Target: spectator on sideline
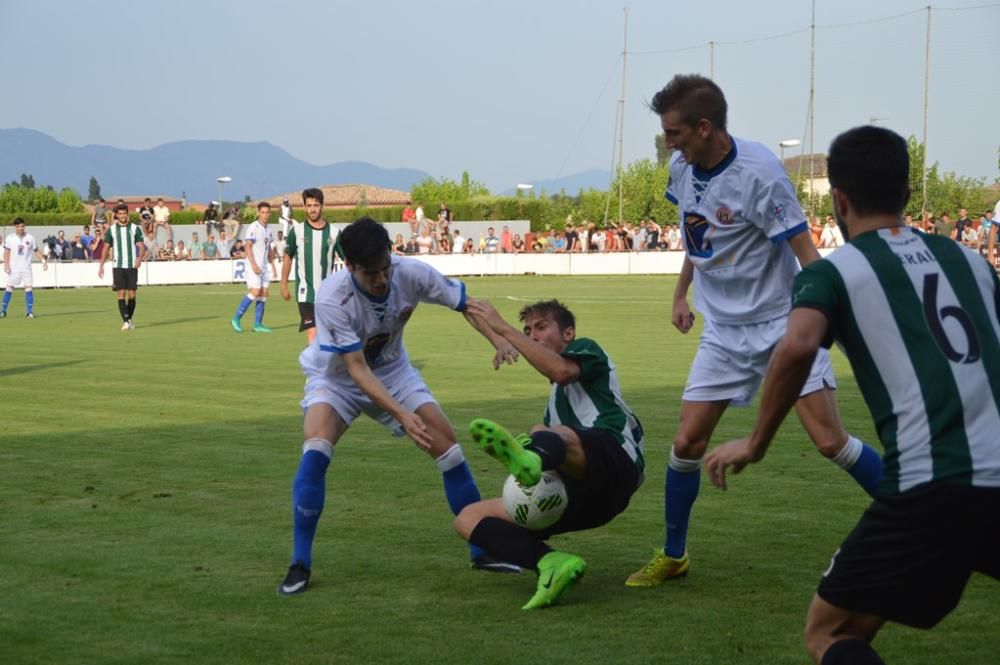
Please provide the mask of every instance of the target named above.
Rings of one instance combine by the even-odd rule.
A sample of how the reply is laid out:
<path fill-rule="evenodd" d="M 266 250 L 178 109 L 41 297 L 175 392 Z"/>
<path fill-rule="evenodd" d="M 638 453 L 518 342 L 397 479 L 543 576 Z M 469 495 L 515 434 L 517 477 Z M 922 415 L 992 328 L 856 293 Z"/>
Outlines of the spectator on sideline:
<path fill-rule="evenodd" d="M 476 252 L 475 243 L 471 237 L 466 239 L 463 249 L 463 253 L 469 254 L 473 254 Z"/>
<path fill-rule="evenodd" d="M 189 252 L 191 260 L 199 260 L 203 258 L 203 249 L 202 244 L 199 239 L 199 236 L 197 232 L 193 232 L 189 248 Z"/>
<path fill-rule="evenodd" d="M 241 259 L 246 258 L 244 247 L 244 244 L 242 240 L 236 240 L 233 246 L 230 251 L 230 258 L 237 259 Z"/>
<path fill-rule="evenodd" d="M 411 225 L 411 228 L 415 234 L 420 232 L 418 231 L 423 227 L 425 220 L 425 215 L 422 204 L 418 201 L 414 216 L 415 225 Z"/>
<path fill-rule="evenodd" d="M 275 255 L 278 259 L 280 263 L 285 255 L 287 244 L 287 235 L 283 230 L 278 230 L 276 234 L 275 247 Z"/>
<path fill-rule="evenodd" d="M 148 197 L 144 199 L 144 204 L 136 209 L 139 216 L 144 238 L 147 240 L 155 239 L 155 223 L 154 212 L 151 199 Z"/>
<path fill-rule="evenodd" d="M 408 255 L 414 255 L 419 253 L 419 247 L 417 242 L 418 238 L 418 234 L 414 233 L 407 242 L 404 249 L 404 253 Z"/>
<path fill-rule="evenodd" d="M 174 255 L 174 260 L 182 261 L 192 259 L 191 254 L 183 240 L 179 240 L 176 245 L 173 251 Z M 168 241 L 168 244 L 173 241 Z"/>
<path fill-rule="evenodd" d="M 99 198 L 98 202 L 95 204 L 91 219 L 91 225 L 96 228 L 99 224 L 107 224 L 109 212 L 107 208 L 105 199 Z"/>
<path fill-rule="evenodd" d="M 68 261 L 72 259 L 72 251 L 69 243 L 65 238 L 64 231 L 61 230 L 57 232 L 57 236 L 52 246 L 53 250 L 53 255 L 56 260 Z"/>
<path fill-rule="evenodd" d="M 948 213 L 941 213 L 940 218 L 934 225 L 935 234 L 955 239 L 955 224 L 951 221 Z"/>
<path fill-rule="evenodd" d="M 408 224 L 412 234 L 418 231 L 415 212 L 410 203 L 408 203 L 402 211 L 401 222 Z"/>
<path fill-rule="evenodd" d="M 166 245 L 157 250 L 157 260 L 162 261 L 171 261 L 175 259 L 174 246 L 173 241 L 168 239 Z"/>
<path fill-rule="evenodd" d="M 566 252 L 580 252 L 580 243 L 579 234 L 576 230 L 572 221 L 571 216 L 565 223 Z M 521 243 L 523 252 L 523 240 Z"/>
<path fill-rule="evenodd" d="M 442 230 L 438 238 L 438 253 L 443 254 L 452 254 L 452 247 L 451 236 L 444 230 Z"/>
<path fill-rule="evenodd" d="M 279 223 L 281 227 L 279 233 L 281 233 L 283 237 L 287 237 L 289 225 L 291 225 L 293 221 L 292 205 L 287 197 L 284 197 L 280 209 Z M 284 244 L 277 252 L 277 257 L 284 257 Z"/>
<path fill-rule="evenodd" d="M 82 242 L 81 234 L 76 234 L 74 237 L 70 247 L 70 259 L 74 261 L 84 261 L 88 259 L 87 251 Z"/>
<path fill-rule="evenodd" d="M 484 249 L 485 253 L 493 254 L 499 252 L 500 240 L 496 235 L 493 227 L 489 227 L 487 231 L 487 235 L 485 239 L 485 244 Z"/>
<path fill-rule="evenodd" d="M 398 255 L 402 255 L 406 253 L 406 244 L 402 234 L 397 232 L 393 245 L 393 253 Z"/>
<path fill-rule="evenodd" d="M 103 253 L 105 244 L 104 241 L 104 232 L 100 233 L 96 233 L 90 247 L 90 260 L 99 260 Z"/>
<path fill-rule="evenodd" d="M 512 242 L 512 250 L 514 254 L 524 253 L 525 249 L 525 245 L 523 240 L 519 234 L 514 234 Z"/>
<path fill-rule="evenodd" d="M 955 239 L 961 241 L 963 238 L 965 229 L 973 226 L 972 222 L 969 218 L 967 209 L 963 207 L 959 209 L 959 218 L 956 222 L 955 229 Z"/>
<path fill-rule="evenodd" d="M 205 260 L 213 260 L 219 257 L 219 248 L 215 241 L 215 235 L 209 230 L 206 241 L 202 245 L 202 255 Z"/>
<path fill-rule="evenodd" d="M 227 259 L 232 258 L 232 251 L 233 243 L 227 236 L 226 229 L 219 232 L 219 238 L 217 243 L 218 253 L 218 257 L 222 259 Z"/>
<path fill-rule="evenodd" d="M 235 241 L 238 240 L 239 233 L 241 226 L 241 222 L 239 216 L 239 210 L 238 206 L 234 204 L 224 214 L 222 222 L 231 239 Z"/>
<path fill-rule="evenodd" d="M 465 245 L 466 240 L 461 234 L 459 229 L 455 229 L 453 233 L 452 246 L 452 254 L 459 254 L 463 253 Z"/>
<path fill-rule="evenodd" d="M 93 252 L 92 248 L 95 238 L 91 233 L 91 228 L 88 224 L 83 227 L 83 232 L 81 236 L 81 242 L 83 245 L 85 251 L 86 259 L 89 260 L 93 257 Z"/>
<path fill-rule="evenodd" d="M 164 203 L 164 199 L 158 198 L 157 205 L 153 207 L 154 225 L 154 232 L 161 227 L 166 229 L 168 236 L 168 240 L 173 240 L 173 231 L 172 226 L 169 221 L 170 217 L 170 210 Z"/>
<path fill-rule="evenodd" d="M 512 236 L 508 226 L 502 226 L 502 231 L 500 237 L 500 241 L 501 251 L 504 253 L 512 253 Z"/>
<path fill-rule="evenodd" d="M 212 201 L 204 212 L 203 221 L 207 228 L 207 232 L 211 232 L 213 231 L 217 233 L 223 230 L 223 226 L 218 218 L 218 212 L 215 201 Z"/>
<path fill-rule="evenodd" d="M 429 255 L 434 247 L 434 241 L 428 228 L 425 227 L 421 230 L 416 242 L 417 243 L 418 253 L 421 255 Z"/>

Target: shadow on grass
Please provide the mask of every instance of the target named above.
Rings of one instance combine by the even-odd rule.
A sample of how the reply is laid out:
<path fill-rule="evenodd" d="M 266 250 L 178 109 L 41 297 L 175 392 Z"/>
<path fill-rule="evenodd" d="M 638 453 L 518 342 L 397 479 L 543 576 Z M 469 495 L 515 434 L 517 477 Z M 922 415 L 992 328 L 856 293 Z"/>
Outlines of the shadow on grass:
<path fill-rule="evenodd" d="M 51 313 L 44 311 L 44 308 L 41 313 L 36 312 L 36 318 L 45 318 L 45 319 L 57 317 L 72 316 L 95 313 L 103 313 L 110 310 L 103 309 L 93 310 L 63 311 L 61 312 L 53 312 Z"/>
<path fill-rule="evenodd" d="M 63 362 L 47 363 L 0 369 L 0 377 L 5 377 L 45 370 L 49 369 L 66 367 L 85 362 L 85 358 Z"/>
<path fill-rule="evenodd" d="M 189 317 L 163 321 L 157 321 L 149 323 L 145 327 L 149 328 L 158 327 L 162 327 L 206 320 L 216 319 L 216 316 L 202 316 L 198 317 Z"/>

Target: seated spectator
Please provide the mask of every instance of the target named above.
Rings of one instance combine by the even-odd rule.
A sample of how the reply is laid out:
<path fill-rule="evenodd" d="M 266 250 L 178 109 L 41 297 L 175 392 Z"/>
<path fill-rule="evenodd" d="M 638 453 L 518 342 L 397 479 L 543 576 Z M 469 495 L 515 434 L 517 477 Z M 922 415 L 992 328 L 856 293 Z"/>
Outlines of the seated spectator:
<path fill-rule="evenodd" d="M 165 204 L 163 198 L 158 198 L 157 205 L 153 207 L 154 225 L 154 233 L 161 227 L 166 228 L 168 239 L 173 240 L 173 231 L 172 226 L 169 221 L 170 215 L 170 210 Z"/>
<path fill-rule="evenodd" d="M 170 261 L 175 260 L 176 256 L 175 255 L 173 241 L 168 239 L 166 245 L 158 249 L 156 255 L 158 261 Z"/>
<path fill-rule="evenodd" d="M 74 237 L 70 247 L 70 259 L 74 261 L 83 261 L 88 260 L 87 251 L 82 242 L 82 238 L 81 234 L 76 234 Z"/>
<path fill-rule="evenodd" d="M 143 235 L 147 241 L 151 241 L 155 240 L 156 234 L 156 229 L 153 206 L 150 198 L 146 197 L 143 205 L 136 210 L 139 216 Z"/>
<path fill-rule="evenodd" d="M 980 243 L 979 234 L 976 228 L 971 223 L 967 223 L 963 228 L 961 240 L 962 244 L 971 249 L 978 251 Z"/>
<path fill-rule="evenodd" d="M 219 253 L 219 249 L 215 241 L 215 237 L 213 233 L 209 232 L 206 240 L 202 245 L 202 256 L 206 259 L 216 259 Z"/>
<path fill-rule="evenodd" d="M 417 254 L 419 251 L 419 247 L 417 242 L 418 236 L 414 233 L 406 244 L 404 248 L 404 254 L 411 255 Z"/>
<path fill-rule="evenodd" d="M 191 259 L 191 255 L 183 240 L 179 240 L 174 249 L 174 260 L 182 261 Z M 170 242 L 168 240 L 168 245 Z"/>
<path fill-rule="evenodd" d="M 562 231 L 557 231 L 549 238 L 549 242 L 555 253 L 566 253 L 566 241 Z"/>
<path fill-rule="evenodd" d="M 525 245 L 523 240 L 519 234 L 514 234 L 512 242 L 512 252 L 515 254 L 521 253 L 525 251 Z"/>
<path fill-rule="evenodd" d="M 411 204 L 407 204 L 402 211 L 401 222 L 409 224 L 412 233 L 417 233 L 416 222 L 416 216 Z"/>
<path fill-rule="evenodd" d="M 475 243 L 471 237 L 466 239 L 463 249 L 463 253 L 472 254 L 476 253 L 476 248 Z"/>
<path fill-rule="evenodd" d="M 199 236 L 197 232 L 193 232 L 189 249 L 190 258 L 193 260 L 199 260 L 203 258 L 203 253 L 202 244 L 199 239 Z"/>
<path fill-rule="evenodd" d="M 406 244 L 401 233 L 397 233 L 393 245 L 393 253 L 399 255 L 406 254 Z"/>
<path fill-rule="evenodd" d="M 230 251 L 230 257 L 234 259 L 240 259 L 245 258 L 244 244 L 242 240 L 236 240 L 235 243 Z"/>
<path fill-rule="evenodd" d="M 224 228 L 218 218 L 218 211 L 216 207 L 216 202 L 212 201 L 204 213 L 203 218 L 203 222 L 206 226 L 209 232 L 213 231 L 217 233 Z"/>
<path fill-rule="evenodd" d="M 439 235 L 437 245 L 439 255 L 440 254 L 448 254 L 452 253 L 451 237 L 446 230 L 442 230 Z"/>
<path fill-rule="evenodd" d="M 533 238 L 531 245 L 531 252 L 537 253 L 544 252 L 546 245 L 546 243 L 544 238 L 540 233 Z"/>
<path fill-rule="evenodd" d="M 238 239 L 239 232 L 241 227 L 241 222 L 239 216 L 239 210 L 237 205 L 232 205 L 224 214 L 222 223 L 230 238 L 234 239 Z"/>

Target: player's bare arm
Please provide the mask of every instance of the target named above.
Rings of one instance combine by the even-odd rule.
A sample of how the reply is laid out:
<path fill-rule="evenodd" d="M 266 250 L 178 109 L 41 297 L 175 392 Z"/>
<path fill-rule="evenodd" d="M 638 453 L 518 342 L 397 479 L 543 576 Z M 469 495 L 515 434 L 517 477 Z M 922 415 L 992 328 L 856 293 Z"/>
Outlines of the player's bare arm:
<path fill-rule="evenodd" d="M 579 378 L 580 368 L 578 364 L 547 348 L 507 322 L 488 301 L 480 300 L 469 306 L 474 316 L 482 319 L 496 332 L 513 345 L 522 356 L 537 370 L 552 382 L 562 385 L 571 383 Z M 545 320 L 543 324 L 556 325 L 550 320 Z"/>
<path fill-rule="evenodd" d="M 681 333 L 685 334 L 689 332 L 693 326 L 696 316 L 691 312 L 687 297 L 688 291 L 693 279 L 694 266 L 690 259 L 685 255 L 680 275 L 674 291 L 671 316 L 672 323 Z"/>
<path fill-rule="evenodd" d="M 798 260 L 800 265 L 803 267 L 814 261 L 819 260 L 821 257 L 812 240 L 809 232 L 805 231 L 794 236 L 788 239 L 788 243 Z"/>
<path fill-rule="evenodd" d="M 147 248 L 144 242 L 141 241 L 137 243 L 139 248 L 139 254 L 137 258 L 135 266 L 137 270 L 141 265 L 147 258 Z"/>
<path fill-rule="evenodd" d="M 252 272 L 256 274 L 261 274 L 261 269 L 256 263 L 253 252 L 253 248 L 254 242 L 247 238 L 244 242 L 244 253 L 251 267 Z"/>
<path fill-rule="evenodd" d="M 281 295 L 284 300 L 289 301 L 291 298 L 291 294 L 288 288 L 288 283 L 291 271 L 292 263 L 292 258 L 287 254 L 285 254 L 282 261 L 282 267 L 280 289 Z"/>
<path fill-rule="evenodd" d="M 3 256 L 4 270 L 7 274 L 11 272 L 10 263 L 10 252 L 9 248 L 4 248 Z"/>
<path fill-rule="evenodd" d="M 466 303 L 466 310 L 463 315 L 467 322 L 490 342 L 496 351 L 493 360 L 494 369 L 498 369 L 502 363 L 512 364 L 518 360 L 520 354 L 515 347 L 500 334 L 491 327 L 486 321 L 470 312 L 468 308 L 470 304 L 481 302 L 467 296 Z"/>
<path fill-rule="evenodd" d="M 104 274 L 104 265 L 108 257 L 109 253 L 109 245 L 105 243 L 102 253 L 98 273 L 99 278 L 103 278 Z"/>
<path fill-rule="evenodd" d="M 402 426 L 407 435 L 412 439 L 417 446 L 424 450 L 429 450 L 433 442 L 431 434 L 423 420 L 416 413 L 407 411 L 391 396 L 382 383 L 373 373 L 365 360 L 362 350 L 346 353 L 341 356 L 351 377 L 357 386 L 374 404 L 394 417 Z"/>
<path fill-rule="evenodd" d="M 768 366 L 761 404 L 755 426 L 749 437 L 728 442 L 717 447 L 708 454 L 705 461 L 705 466 L 712 483 L 721 489 L 726 490 L 725 474 L 728 467 L 732 467 L 734 473 L 738 473 L 749 464 L 758 462 L 763 458 L 780 425 L 798 400 L 803 386 L 808 378 L 814 359 L 828 328 L 826 316 L 818 310 L 807 308 L 796 308 L 791 312 L 785 336 L 775 349 Z"/>

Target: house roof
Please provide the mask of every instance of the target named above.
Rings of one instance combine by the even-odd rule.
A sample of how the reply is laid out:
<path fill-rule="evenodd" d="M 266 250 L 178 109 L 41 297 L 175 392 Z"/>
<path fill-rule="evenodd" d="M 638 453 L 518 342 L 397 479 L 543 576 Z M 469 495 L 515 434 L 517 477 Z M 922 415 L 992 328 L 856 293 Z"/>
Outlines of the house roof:
<path fill-rule="evenodd" d="M 810 155 L 793 156 L 786 158 L 783 162 L 787 172 L 793 177 L 798 175 L 801 166 L 801 173 L 802 177 L 809 177 L 811 174 L 819 178 L 823 178 L 827 177 L 827 166 L 826 155 L 821 153 L 817 153 Z M 810 167 L 810 159 L 812 162 L 812 170 Z"/>
<path fill-rule="evenodd" d="M 346 184 L 342 185 L 324 185 L 319 187 L 324 193 L 324 207 L 330 208 L 341 207 L 356 207 L 363 195 L 367 205 L 375 207 L 405 205 L 411 203 L 410 193 L 397 190 L 362 184 Z M 264 199 L 274 206 L 279 206 L 284 198 L 288 198 L 293 207 L 301 207 L 303 203 L 300 190 L 279 195 Z"/>

